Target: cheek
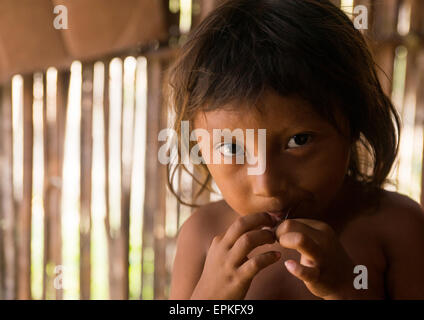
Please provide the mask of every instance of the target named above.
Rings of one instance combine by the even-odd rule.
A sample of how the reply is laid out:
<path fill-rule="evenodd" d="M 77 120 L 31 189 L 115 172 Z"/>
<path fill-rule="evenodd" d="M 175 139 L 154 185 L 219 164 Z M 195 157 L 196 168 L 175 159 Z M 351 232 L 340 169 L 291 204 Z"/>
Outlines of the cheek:
<path fill-rule="evenodd" d="M 217 165 L 209 164 L 208 167 L 210 173 L 228 205 L 237 212 L 242 215 L 249 213 L 249 186 L 247 182 L 243 177 L 243 173 L 233 169 L 231 165 Z"/>
<path fill-rule="evenodd" d="M 314 194 L 316 199 L 325 202 L 329 201 L 339 189 L 342 185 L 348 168 L 349 158 L 349 149 L 343 142 L 338 144 L 333 144 L 333 148 L 316 152 L 314 157 L 309 159 L 307 163 L 299 166 L 298 176 L 304 177 L 297 179 L 302 186 L 302 181 L 304 181 L 304 188 Z"/>

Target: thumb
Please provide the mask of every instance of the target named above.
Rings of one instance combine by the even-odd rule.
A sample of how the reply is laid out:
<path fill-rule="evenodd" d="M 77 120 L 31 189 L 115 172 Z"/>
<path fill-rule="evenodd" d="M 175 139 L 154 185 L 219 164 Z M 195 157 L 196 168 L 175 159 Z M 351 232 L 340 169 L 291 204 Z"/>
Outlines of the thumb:
<path fill-rule="evenodd" d="M 286 262 L 285 260 L 285 265 L 288 271 L 293 275 L 303 281 L 308 282 L 313 282 L 317 280 L 318 280 L 319 274 L 320 273 L 318 268 L 316 267 L 308 267 L 303 265 L 299 263 L 294 260 L 287 260 Z"/>

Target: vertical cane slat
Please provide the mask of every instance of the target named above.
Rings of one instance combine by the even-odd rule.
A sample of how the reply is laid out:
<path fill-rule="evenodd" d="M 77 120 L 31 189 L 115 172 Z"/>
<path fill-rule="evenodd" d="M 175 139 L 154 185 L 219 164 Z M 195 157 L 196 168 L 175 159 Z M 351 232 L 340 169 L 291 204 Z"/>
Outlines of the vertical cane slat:
<path fill-rule="evenodd" d="M 80 228 L 80 281 L 81 299 L 90 299 L 90 266 L 91 216 L 91 190 L 92 168 L 92 147 L 93 143 L 92 138 L 93 101 L 93 64 L 84 64 L 82 74 L 81 129 L 81 205 Z"/>
<path fill-rule="evenodd" d="M 24 76 L 24 86 L 23 119 L 23 182 L 23 197 L 19 209 L 17 228 L 18 261 L 17 270 L 17 299 L 31 299 L 31 271 L 30 267 L 31 259 L 31 219 L 32 185 L 33 151 L 33 74 Z"/>
<path fill-rule="evenodd" d="M 13 165 L 13 139 L 12 116 L 11 82 L 9 81 L 3 85 L 1 89 L 0 112 L 0 137 L 1 141 L 0 144 L 1 148 L 0 155 L 1 159 L 0 168 L 1 175 L 0 188 L 0 206 L 2 234 L 2 247 L 0 248 L 3 257 L 2 270 L 2 299 L 14 299 L 16 295 L 15 274 L 16 253 L 15 230 L 15 210 L 13 190 L 13 177 L 12 173 Z"/>
<path fill-rule="evenodd" d="M 165 167 L 159 163 L 157 157 L 159 146 L 157 137 L 160 130 L 167 123 L 163 113 L 162 102 L 162 64 L 160 59 L 153 57 L 148 62 L 148 86 L 147 135 L 146 174 L 145 202 L 144 207 L 143 236 L 143 254 L 142 258 L 143 282 L 143 286 L 153 282 L 154 286 L 154 299 L 165 299 L 166 262 L 165 249 L 166 242 L 165 233 L 165 199 L 166 195 L 165 191 Z M 145 268 L 146 264 L 151 262 L 150 251 L 154 249 L 154 278 L 151 274 L 147 274 Z M 146 258 L 150 260 L 147 263 Z"/>

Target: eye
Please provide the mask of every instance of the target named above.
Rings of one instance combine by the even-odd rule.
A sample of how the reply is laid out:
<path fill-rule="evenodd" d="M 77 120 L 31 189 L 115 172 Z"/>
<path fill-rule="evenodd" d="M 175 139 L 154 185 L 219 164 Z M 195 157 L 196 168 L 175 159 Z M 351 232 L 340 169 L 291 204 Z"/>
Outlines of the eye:
<path fill-rule="evenodd" d="M 312 135 L 308 133 L 303 133 L 294 136 L 289 140 L 288 145 L 289 148 L 298 148 L 306 144 L 310 139 L 311 141 Z"/>
<path fill-rule="evenodd" d="M 238 156 L 236 155 L 242 154 L 244 153 L 243 149 L 240 145 L 232 143 L 225 143 L 218 146 L 218 149 L 220 153 L 227 157 Z"/>

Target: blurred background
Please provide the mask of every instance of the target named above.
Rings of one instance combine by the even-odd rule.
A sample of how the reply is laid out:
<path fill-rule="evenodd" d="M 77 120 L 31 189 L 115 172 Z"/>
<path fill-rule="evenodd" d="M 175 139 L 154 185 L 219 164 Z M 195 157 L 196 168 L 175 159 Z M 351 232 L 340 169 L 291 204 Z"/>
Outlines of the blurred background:
<path fill-rule="evenodd" d="M 179 204 L 166 188 L 166 170 L 157 160 L 159 130 L 169 125 L 172 117 L 167 114 L 162 91 L 167 68 L 177 54 L 187 35 L 220 1 L 214 0 L 0 0 L 0 299 L 167 299 L 178 228 L 191 214 L 192 208 Z M 385 188 L 400 192 L 423 204 L 422 190 L 424 95 L 424 0 L 339 0 L 333 2 L 355 20 L 355 6 L 364 5 L 368 12 L 368 29 L 361 30 L 369 42 L 379 67 L 379 74 L 386 93 L 391 98 L 402 117 L 402 136 L 400 153 L 390 176 L 396 183 Z M 186 172 L 179 172 L 175 183 L 181 195 L 190 200 L 199 187 Z M 196 202 L 200 204 L 221 199 L 218 189 L 215 193 L 203 192 Z"/>

